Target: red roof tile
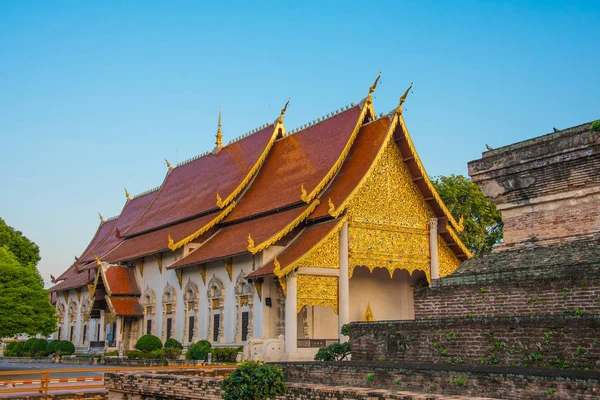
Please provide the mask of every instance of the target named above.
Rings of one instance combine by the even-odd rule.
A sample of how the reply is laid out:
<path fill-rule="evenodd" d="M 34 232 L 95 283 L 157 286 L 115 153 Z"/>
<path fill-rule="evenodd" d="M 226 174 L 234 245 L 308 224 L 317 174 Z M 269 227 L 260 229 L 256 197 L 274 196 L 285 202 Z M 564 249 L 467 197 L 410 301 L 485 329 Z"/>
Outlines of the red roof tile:
<path fill-rule="evenodd" d="M 128 238 L 112 251 L 108 254 L 102 257 L 102 261 L 113 262 L 129 260 L 135 259 L 139 257 L 163 251 L 168 249 L 168 237 L 170 234 L 174 241 L 176 242 L 192 234 L 204 226 L 215 217 L 215 214 L 211 214 L 198 218 L 137 236 L 132 238 Z"/>
<path fill-rule="evenodd" d="M 77 288 L 87 284 L 93 281 L 95 277 L 95 274 L 93 270 L 79 272 L 77 265 L 74 264 L 66 271 L 61 276 L 63 280 L 49 289 L 51 292 L 62 291 Z"/>
<path fill-rule="evenodd" d="M 93 254 L 96 254 L 100 259 L 116 247 L 123 241 L 123 237 L 118 237 L 118 233 L 123 234 L 126 230 L 130 228 L 133 223 L 146 209 L 156 195 L 157 191 L 153 191 L 127 201 L 120 215 L 109 232 L 93 252 L 90 252 L 86 257 L 80 258 L 80 263 L 88 262 L 94 260 Z"/>
<path fill-rule="evenodd" d="M 216 209 L 216 196 L 217 192 L 225 200 L 244 180 L 260 158 L 267 147 L 274 134 L 274 126 L 270 125 L 258 132 L 224 147 L 216 154 L 211 153 L 174 169 L 169 174 L 154 200 L 148 209 L 127 232 L 127 236 L 132 236 L 143 232 L 161 227 Z"/>
<path fill-rule="evenodd" d="M 248 235 L 251 235 L 256 245 L 260 244 L 278 233 L 310 207 L 307 204 L 296 208 L 224 227 L 206 242 L 201 246 L 192 252 L 186 257 L 172 264 L 169 268 L 176 268 L 188 265 L 198 264 L 243 253 L 248 251 Z"/>
<path fill-rule="evenodd" d="M 329 207 L 327 199 L 331 199 L 335 207 L 339 207 L 343 202 L 352 192 L 368 171 L 376 156 L 380 150 L 390 123 L 389 118 L 385 117 L 365 125 L 361 128 L 350 153 L 329 188 L 320 196 L 321 202 L 315 211 L 311 214 L 310 219 L 314 219 L 329 216 L 328 211 Z"/>
<path fill-rule="evenodd" d="M 316 187 L 332 168 L 342 152 L 355 128 L 361 113 L 361 106 L 355 106 L 345 111 L 295 134 L 289 135 L 277 141 L 256 178 L 230 215 L 224 220 L 227 222 L 237 220 L 264 212 L 284 207 L 300 201 L 302 184 L 309 193 Z"/>
<path fill-rule="evenodd" d="M 107 301 L 118 316 L 140 316 L 144 315 L 142 307 L 140 304 L 138 299 L 134 297 L 107 297 L 106 299 Z"/>
<path fill-rule="evenodd" d="M 116 295 L 140 295 L 141 293 L 138 286 L 133 269 L 129 267 L 121 266 L 111 266 L 104 271 L 105 283 L 111 296 Z"/>
<path fill-rule="evenodd" d="M 295 261 L 316 245 L 321 240 L 334 229 L 340 220 L 331 220 L 327 222 L 311 225 L 305 228 L 276 256 L 282 270 L 287 266 Z M 274 263 L 273 258 L 263 266 L 245 277 L 250 278 L 273 274 Z"/>

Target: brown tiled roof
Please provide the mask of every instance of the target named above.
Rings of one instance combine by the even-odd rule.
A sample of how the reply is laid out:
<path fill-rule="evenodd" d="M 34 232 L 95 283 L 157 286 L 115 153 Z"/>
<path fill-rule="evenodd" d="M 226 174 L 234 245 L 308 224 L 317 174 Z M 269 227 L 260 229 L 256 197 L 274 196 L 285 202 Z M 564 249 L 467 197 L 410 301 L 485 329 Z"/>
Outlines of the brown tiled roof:
<path fill-rule="evenodd" d="M 106 298 L 109 305 L 115 312 L 119 316 L 140 316 L 144 315 L 142 307 L 140 304 L 138 299 L 134 297 L 122 297 L 112 296 Z"/>
<path fill-rule="evenodd" d="M 329 207 L 328 202 L 329 197 L 336 207 L 340 206 L 352 192 L 367 172 L 381 148 L 390 122 L 389 117 L 384 117 L 363 126 L 361 128 L 352 148 L 352 149 L 329 188 L 320 196 L 321 202 L 315 211 L 311 214 L 310 219 L 315 219 L 329 216 L 328 211 Z"/>
<path fill-rule="evenodd" d="M 122 236 L 126 230 L 130 228 L 133 223 L 146 209 L 156 195 L 157 191 L 153 191 L 127 201 L 120 215 L 108 233 L 94 251 L 79 260 L 82 263 L 92 261 L 94 260 L 93 254 L 96 254 L 100 259 L 116 247 L 123 241 L 123 236 L 119 237 L 119 232 Z"/>
<path fill-rule="evenodd" d="M 257 177 L 238 203 L 233 211 L 225 220 L 227 222 L 241 219 L 268 211 L 278 209 L 301 201 L 301 185 L 309 192 L 316 187 L 332 168 L 348 142 L 357 124 L 361 111 L 361 106 L 355 106 L 351 108 L 295 134 L 289 135 L 277 141 Z"/>
<path fill-rule="evenodd" d="M 137 283 L 133 269 L 129 267 L 121 266 L 111 266 L 104 271 L 105 283 L 111 296 L 116 295 L 140 295 L 141 293 Z"/>
<path fill-rule="evenodd" d="M 189 265 L 199 264 L 240 254 L 248 251 L 248 235 L 250 234 L 256 245 L 260 244 L 278 233 L 309 208 L 308 204 L 288 210 L 243 222 L 230 225 L 222 228 L 212 237 L 186 257 L 172 264 L 169 268 L 177 268 Z"/>
<path fill-rule="evenodd" d="M 331 220 L 326 222 L 307 226 L 276 256 L 282 270 L 288 265 L 292 263 L 311 249 L 330 232 L 335 228 L 339 220 Z M 263 266 L 245 277 L 250 278 L 273 274 L 274 263 L 273 258 Z"/>
<path fill-rule="evenodd" d="M 62 291 L 77 288 L 87 284 L 93 281 L 95 277 L 94 271 L 84 271 L 80 272 L 77 267 L 78 266 L 74 264 L 66 271 L 61 276 L 63 280 L 49 289 L 51 292 Z"/>
<path fill-rule="evenodd" d="M 156 197 L 146 211 L 125 234 L 131 236 L 160 227 L 217 209 L 216 193 L 224 199 L 228 197 L 245 179 L 267 148 L 274 134 L 274 125 L 269 125 L 260 131 L 224 147 L 216 154 L 210 153 L 191 162 L 181 165 L 170 171 Z"/>
<path fill-rule="evenodd" d="M 137 236 L 132 238 L 128 238 L 124 241 L 116 248 L 108 254 L 102 257 L 102 261 L 113 262 L 130 260 L 147 255 L 163 251 L 168 249 L 168 237 L 170 234 L 175 242 L 193 233 L 200 228 L 206 225 L 215 215 L 211 214 L 188 221 Z"/>

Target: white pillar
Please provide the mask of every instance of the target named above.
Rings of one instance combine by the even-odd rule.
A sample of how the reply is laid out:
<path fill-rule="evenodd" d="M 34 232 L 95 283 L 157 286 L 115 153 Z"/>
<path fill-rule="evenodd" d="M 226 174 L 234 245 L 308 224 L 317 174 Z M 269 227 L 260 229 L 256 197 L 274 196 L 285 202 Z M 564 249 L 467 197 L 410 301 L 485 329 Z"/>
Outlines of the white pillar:
<path fill-rule="evenodd" d="M 348 245 L 348 224 L 346 221 L 339 233 L 339 267 L 338 290 L 338 330 L 341 330 L 342 326 L 350 322 L 349 311 L 349 264 Z M 340 343 L 348 341 L 348 337 L 338 332 Z"/>
<path fill-rule="evenodd" d="M 287 290 L 285 302 L 285 351 L 288 361 L 297 351 L 297 277 L 297 273 L 294 271 L 287 275 L 286 282 L 286 286 Z"/>
<path fill-rule="evenodd" d="M 105 316 L 105 312 L 103 311 L 101 311 L 101 315 L 99 320 L 100 328 L 100 337 L 96 340 L 102 341 L 106 341 L 106 323 L 104 318 Z"/>
<path fill-rule="evenodd" d="M 438 218 L 431 218 L 430 221 L 430 274 L 432 281 L 435 279 L 439 279 L 438 248 Z"/>

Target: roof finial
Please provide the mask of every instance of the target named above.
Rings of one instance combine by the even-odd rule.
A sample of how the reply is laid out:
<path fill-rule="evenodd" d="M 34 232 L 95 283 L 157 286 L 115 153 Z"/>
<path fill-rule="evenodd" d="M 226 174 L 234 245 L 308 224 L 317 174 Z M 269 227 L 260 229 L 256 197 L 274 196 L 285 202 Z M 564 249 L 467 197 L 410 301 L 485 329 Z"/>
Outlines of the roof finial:
<path fill-rule="evenodd" d="M 278 119 L 278 123 L 282 124 L 284 119 L 284 115 L 287 110 L 288 104 L 289 106 L 290 98 L 288 98 L 288 100 L 285 105 L 282 109 L 280 113 L 280 115 Z"/>
<path fill-rule="evenodd" d="M 369 93 L 366 99 L 366 103 L 369 104 L 371 104 L 373 99 L 372 98 L 372 94 L 375 90 L 376 88 L 382 72 L 380 70 L 380 72 L 372 86 L 369 89 Z"/>
<path fill-rule="evenodd" d="M 221 109 L 219 110 L 218 121 L 218 129 L 216 135 L 216 147 L 222 147 L 222 132 L 221 128 L 222 124 L 221 113 Z"/>
<path fill-rule="evenodd" d="M 124 191 L 125 189 L 125 193 L 127 200 L 131 200 L 131 197 L 129 193 L 126 188 L 125 186 Z"/>
<path fill-rule="evenodd" d="M 399 103 L 399 104 L 396 110 L 396 113 L 398 116 L 402 114 L 402 108 L 403 104 L 405 101 L 410 90 L 411 90 L 413 83 L 412 81 L 409 87 L 401 97 Z"/>
<path fill-rule="evenodd" d="M 93 255 L 95 259 L 97 266 L 102 266 L 101 261 L 99 258 L 96 254 L 97 253 L 93 253 Z"/>
<path fill-rule="evenodd" d="M 101 221 L 102 222 L 106 222 L 105 218 L 104 218 L 100 212 L 98 212 L 99 217 Z"/>
<path fill-rule="evenodd" d="M 166 166 L 171 170 L 175 169 L 174 168 L 165 157 Z"/>

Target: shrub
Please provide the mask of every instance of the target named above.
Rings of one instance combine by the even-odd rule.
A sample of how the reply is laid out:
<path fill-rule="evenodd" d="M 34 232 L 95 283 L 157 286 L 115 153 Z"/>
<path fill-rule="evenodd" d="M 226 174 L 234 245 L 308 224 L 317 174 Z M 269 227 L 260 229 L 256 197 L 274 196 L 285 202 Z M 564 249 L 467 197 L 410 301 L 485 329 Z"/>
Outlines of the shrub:
<path fill-rule="evenodd" d="M 109 351 L 105 353 L 105 355 L 106 357 L 117 356 L 119 355 L 119 352 L 116 350 L 112 351 Z"/>
<path fill-rule="evenodd" d="M 135 348 L 139 350 L 148 352 L 161 349 L 163 346 L 161 340 L 157 336 L 146 334 L 141 337 L 136 343 Z"/>
<path fill-rule="evenodd" d="M 60 351 L 60 355 L 64 356 L 65 355 L 70 355 L 74 353 L 75 352 L 75 348 L 73 343 L 67 340 L 61 340 L 60 342 L 55 345 L 56 352 Z"/>
<path fill-rule="evenodd" d="M 141 351 L 137 350 L 130 350 L 132 351 L 128 351 L 126 354 L 129 359 L 138 359 L 145 358 L 145 353 Z M 108 353 L 107 354 L 108 356 Z"/>
<path fill-rule="evenodd" d="M 314 358 L 315 361 L 341 361 L 345 359 L 350 355 L 351 351 L 351 346 L 349 341 L 344 343 L 335 343 L 331 345 L 324 348 L 320 348 Z M 346 336 L 349 336 L 350 332 L 350 328 L 349 324 L 344 324 L 341 329 L 341 333 Z"/>
<path fill-rule="evenodd" d="M 235 348 L 227 347 L 217 347 L 212 349 L 212 362 L 235 362 L 238 352 L 243 351 L 243 346 Z"/>
<path fill-rule="evenodd" d="M 172 348 L 182 350 L 183 348 L 183 347 L 182 343 L 181 343 L 175 339 L 169 338 L 164 344 L 164 348 Z"/>
<path fill-rule="evenodd" d="M 186 353 L 186 359 L 191 360 L 207 360 L 207 355 L 211 349 L 211 343 L 205 340 L 201 340 L 195 344 L 190 347 Z"/>
<path fill-rule="evenodd" d="M 151 359 L 161 359 L 165 358 L 164 351 L 164 349 L 157 349 L 152 351 L 144 353 L 144 358 Z"/>
<path fill-rule="evenodd" d="M 23 357 L 31 357 L 32 355 L 30 351 L 24 351 L 22 354 Z"/>
<path fill-rule="evenodd" d="M 16 345 L 19 342 L 9 342 L 6 347 L 7 352 L 8 351 L 12 351 L 14 350 Z"/>
<path fill-rule="evenodd" d="M 164 358 L 171 360 L 175 360 L 179 358 L 179 357 L 182 353 L 182 350 L 177 348 L 168 347 L 163 349 L 162 350 Z"/>
<path fill-rule="evenodd" d="M 222 386 L 224 400 L 262 400 L 285 394 L 287 387 L 283 371 L 277 366 L 260 362 L 253 362 L 249 361 L 243 363 L 226 378 L 224 380 Z"/>
<path fill-rule="evenodd" d="M 37 338 L 30 338 L 24 342 L 23 350 L 26 351 L 31 351 L 33 345 L 37 340 Z"/>
<path fill-rule="evenodd" d="M 24 347 L 24 342 L 17 342 L 14 347 L 13 349 L 14 355 L 18 357 L 23 355 Z"/>
<path fill-rule="evenodd" d="M 590 127 L 590 131 L 594 132 L 595 131 L 600 131 L 600 120 L 597 120 L 593 122 Z"/>
<path fill-rule="evenodd" d="M 60 340 L 53 340 L 49 342 L 48 342 L 46 346 L 46 352 L 47 354 L 51 354 L 56 352 L 56 347 Z"/>
<path fill-rule="evenodd" d="M 41 356 L 45 356 L 47 355 L 46 350 L 48 343 L 45 339 L 36 339 L 31 348 L 30 352 L 36 356 L 36 357 Z"/>

